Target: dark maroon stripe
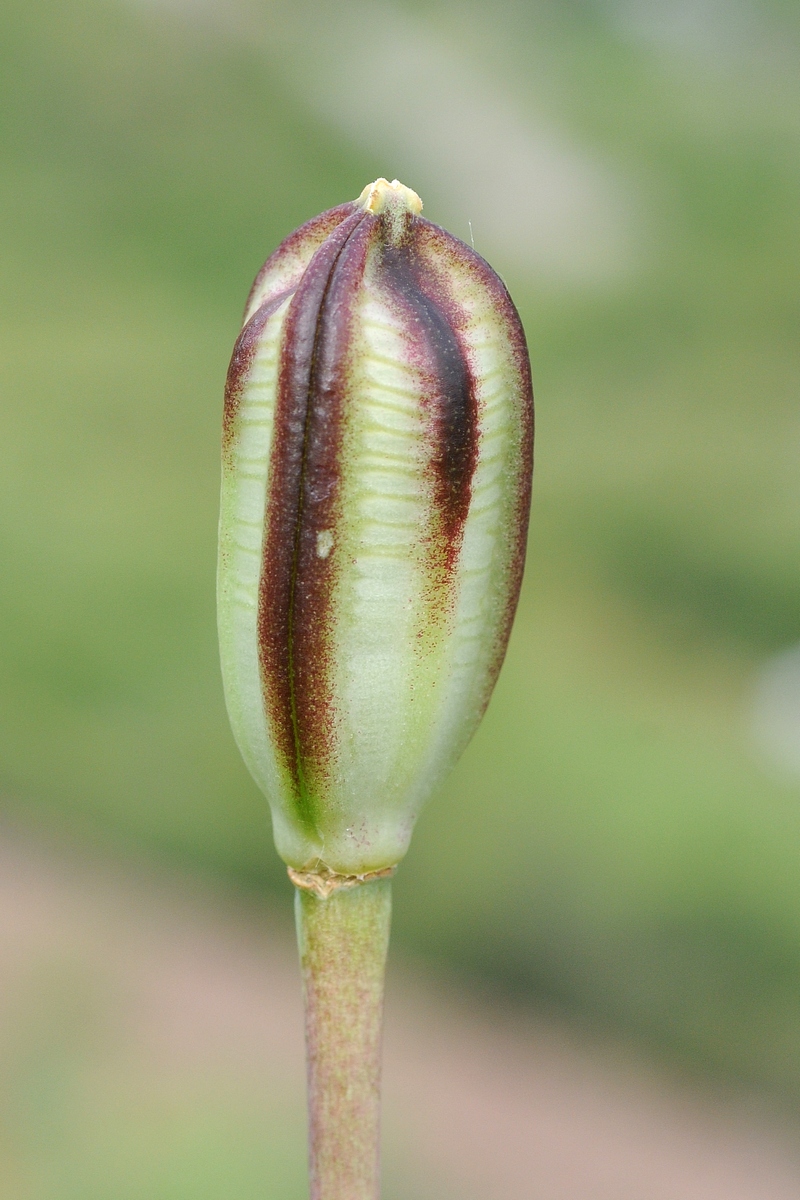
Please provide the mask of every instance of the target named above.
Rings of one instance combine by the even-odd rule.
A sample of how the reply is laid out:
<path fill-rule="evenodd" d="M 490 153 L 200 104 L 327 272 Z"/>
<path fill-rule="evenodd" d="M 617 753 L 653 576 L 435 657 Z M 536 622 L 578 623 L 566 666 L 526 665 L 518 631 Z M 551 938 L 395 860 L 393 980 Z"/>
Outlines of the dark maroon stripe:
<path fill-rule="evenodd" d="M 249 374 L 257 351 L 259 340 L 267 321 L 292 293 L 291 289 L 280 292 L 264 304 L 256 311 L 240 333 L 235 344 L 227 374 L 224 397 L 222 443 L 223 455 L 227 455 L 230 451 L 233 442 L 236 420 Z"/>
<path fill-rule="evenodd" d="M 444 259 L 460 260 L 462 268 L 466 266 L 488 294 L 496 313 L 501 319 L 517 372 L 518 386 L 514 402 L 517 408 L 518 432 L 517 460 L 515 464 L 516 501 L 509 531 L 509 551 L 503 611 L 500 615 L 483 704 L 485 710 L 504 660 L 518 602 L 524 572 L 532 488 L 534 429 L 534 402 L 529 354 L 523 326 L 515 305 L 504 283 L 490 265 L 470 247 L 444 230 L 421 218 L 418 223 L 418 236 L 435 248 Z"/>
<path fill-rule="evenodd" d="M 334 736 L 334 716 L 332 693 L 331 604 L 338 559 L 334 549 L 324 558 L 317 553 L 317 534 L 330 529 L 335 539 L 339 516 L 346 401 L 352 365 L 354 304 L 362 283 L 368 251 L 375 233 L 376 219 L 370 215 L 353 232 L 335 264 L 320 316 L 306 433 L 306 454 L 303 478 L 291 636 L 297 744 L 306 781 L 311 789 L 324 781 L 330 762 Z"/>
<path fill-rule="evenodd" d="M 310 238 L 318 238 L 321 243 L 335 227 L 356 211 L 354 201 L 330 209 L 311 219 L 288 235 L 268 258 L 259 271 L 249 292 L 244 312 L 247 313 L 254 295 L 266 276 L 282 259 L 290 257 L 301 250 L 304 242 Z"/>
<path fill-rule="evenodd" d="M 426 568 L 431 600 L 442 606 L 442 587 L 446 587 L 457 562 L 470 505 L 472 482 L 478 459 L 479 434 L 477 388 L 469 357 L 459 331 L 463 318 L 443 279 L 438 278 L 430 262 L 420 256 L 417 236 L 420 222 L 418 217 L 410 225 L 409 236 L 399 245 L 385 244 L 381 257 L 381 280 L 392 305 L 400 309 L 409 337 L 409 350 L 424 378 L 428 433 L 432 443 L 429 461 L 434 507 L 432 527 L 426 537 L 427 561 Z"/>
<path fill-rule="evenodd" d="M 353 280 L 348 243 L 363 222 L 374 223 L 360 208 L 335 228 L 312 258 L 292 301 L 284 324 L 259 597 L 258 626 L 259 656 L 268 716 L 284 764 L 295 787 L 299 815 L 313 826 L 314 815 L 309 776 L 315 761 L 321 761 L 320 744 L 326 740 L 328 703 L 313 687 L 320 674 L 311 663 L 311 648 L 325 642 L 324 604 L 330 589 L 323 576 L 330 572 L 331 560 L 316 560 L 316 533 L 324 527 L 335 504 L 344 366 L 339 360 L 349 327 L 349 313 L 343 305 L 341 278 Z"/>

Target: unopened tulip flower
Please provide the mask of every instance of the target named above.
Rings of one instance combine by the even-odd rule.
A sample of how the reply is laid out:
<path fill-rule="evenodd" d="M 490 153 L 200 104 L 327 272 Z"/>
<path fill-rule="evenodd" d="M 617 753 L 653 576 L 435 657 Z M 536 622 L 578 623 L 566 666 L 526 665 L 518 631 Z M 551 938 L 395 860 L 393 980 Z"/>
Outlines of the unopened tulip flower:
<path fill-rule="evenodd" d="M 312 1200 L 374 1200 L 378 1195 L 378 1101 L 380 1018 L 390 905 L 389 875 L 405 853 L 419 811 L 465 747 L 485 710 L 504 656 L 522 578 L 532 471 L 532 393 L 524 332 L 505 286 L 483 258 L 422 216 L 419 196 L 399 183 L 378 179 L 358 198 L 305 223 L 270 256 L 253 285 L 229 370 L 225 399 L 218 591 L 220 644 L 226 699 L 234 734 L 247 765 L 271 804 L 276 845 L 295 884 L 307 1012 Z"/>

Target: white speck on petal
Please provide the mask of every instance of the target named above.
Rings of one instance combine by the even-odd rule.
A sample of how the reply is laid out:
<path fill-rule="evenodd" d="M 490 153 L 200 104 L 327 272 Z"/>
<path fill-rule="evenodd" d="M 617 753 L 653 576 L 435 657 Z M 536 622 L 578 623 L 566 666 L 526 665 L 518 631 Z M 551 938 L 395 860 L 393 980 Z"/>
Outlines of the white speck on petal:
<path fill-rule="evenodd" d="M 317 556 L 324 559 L 328 557 L 333 546 L 333 532 L 329 529 L 325 529 L 317 532 L 316 545 Z"/>

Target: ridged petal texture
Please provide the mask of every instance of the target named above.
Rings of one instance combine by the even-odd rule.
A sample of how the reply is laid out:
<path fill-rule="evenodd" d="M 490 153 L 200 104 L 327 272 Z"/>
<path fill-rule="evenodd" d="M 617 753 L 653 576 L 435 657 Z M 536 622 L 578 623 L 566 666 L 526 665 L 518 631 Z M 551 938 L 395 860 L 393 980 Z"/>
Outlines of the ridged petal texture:
<path fill-rule="evenodd" d="M 290 867 L 355 875 L 392 866 L 404 855 L 421 806 L 462 752 L 485 710 L 505 653 L 522 577 L 530 497 L 533 415 L 530 371 L 524 333 L 507 289 L 486 262 L 462 242 L 421 217 L 419 197 L 401 184 L 378 180 L 355 202 L 330 210 L 295 231 L 271 256 L 255 281 L 230 366 L 225 399 L 218 597 L 222 668 L 230 722 L 247 766 L 271 803 L 277 849 Z"/>

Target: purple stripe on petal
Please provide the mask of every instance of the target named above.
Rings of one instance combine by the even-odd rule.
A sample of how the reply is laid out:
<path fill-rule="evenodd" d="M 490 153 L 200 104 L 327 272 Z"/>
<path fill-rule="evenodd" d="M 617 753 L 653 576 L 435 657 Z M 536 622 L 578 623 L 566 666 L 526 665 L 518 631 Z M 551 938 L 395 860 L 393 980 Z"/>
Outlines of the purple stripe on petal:
<path fill-rule="evenodd" d="M 352 234 L 367 217 L 360 208 L 335 227 L 314 255 L 294 295 L 284 323 L 267 503 L 267 515 L 259 592 L 258 625 L 259 658 L 267 712 L 283 764 L 294 787 L 300 817 L 314 824 L 304 772 L 295 689 L 295 596 L 302 596 L 304 581 L 298 576 L 298 561 L 302 547 L 303 511 L 306 500 L 305 478 L 310 432 L 318 423 L 312 419 L 315 402 L 317 353 L 323 326 L 323 311 L 335 266 Z"/>
<path fill-rule="evenodd" d="M 377 219 L 369 214 L 351 235 L 335 263 L 320 314 L 308 414 L 291 631 L 296 738 L 309 784 L 322 783 L 331 754 L 334 724 L 331 690 L 331 603 L 338 557 L 332 550 L 335 545 L 342 469 L 342 448 L 347 395 L 352 363 L 354 304 L 363 280 L 368 251 L 376 233 Z"/>
<path fill-rule="evenodd" d="M 508 531 L 509 551 L 505 592 L 505 610 L 497 628 L 491 668 L 488 675 L 484 709 L 487 704 L 504 659 L 519 598 L 525 563 L 532 484 L 534 429 L 534 405 L 530 363 L 524 330 L 516 308 L 504 283 L 490 265 L 470 247 L 436 225 L 420 217 L 416 228 L 422 255 L 429 264 L 435 255 L 443 269 L 427 273 L 426 287 L 432 279 L 437 290 L 446 288 L 447 271 L 454 269 L 468 272 L 490 298 L 495 317 L 502 325 L 505 339 L 509 347 L 517 378 L 516 395 L 508 399 L 516 405 L 519 434 L 515 466 L 516 488 L 514 508 Z M 444 304 L 457 330 L 460 322 L 457 306 L 450 307 L 445 299 Z"/>
<path fill-rule="evenodd" d="M 429 527 L 423 534 L 426 558 L 426 607 L 431 629 L 439 627 L 440 617 L 450 609 L 450 592 L 470 505 L 472 482 L 478 459 L 479 431 L 476 386 L 468 354 L 459 332 L 461 321 L 457 305 L 420 255 L 417 242 L 421 219 L 412 219 L 407 237 L 398 245 L 390 242 L 382 248 L 380 278 L 390 304 L 398 312 L 407 334 L 409 354 L 422 376 L 425 395 L 423 402 L 429 446 L 428 467 L 432 504 Z"/>
<path fill-rule="evenodd" d="M 311 219 L 292 232 L 269 257 L 259 271 L 250 290 L 244 310 L 247 313 L 254 296 L 270 272 L 278 270 L 284 262 L 290 262 L 296 255 L 300 254 L 309 242 L 321 244 L 334 229 L 357 210 L 355 201 L 334 207 Z"/>
<path fill-rule="evenodd" d="M 236 420 L 247 381 L 258 347 L 259 341 L 267 321 L 293 292 L 286 290 L 277 294 L 261 306 L 242 329 L 235 344 L 227 375 L 224 398 L 222 443 L 223 457 L 229 453 L 233 442 Z"/>

